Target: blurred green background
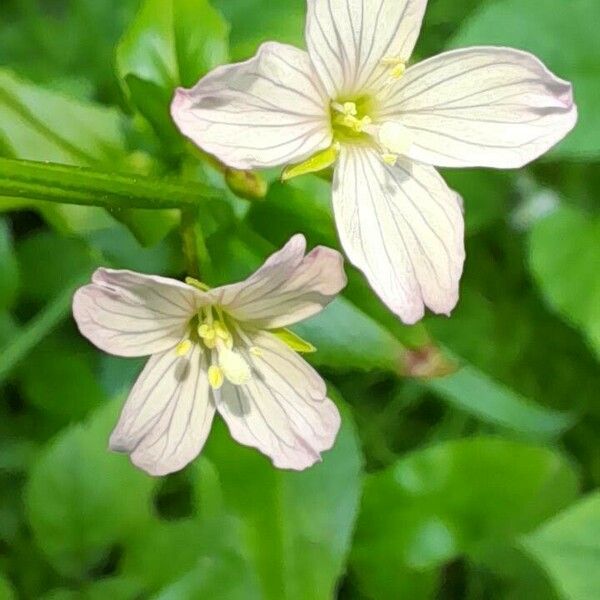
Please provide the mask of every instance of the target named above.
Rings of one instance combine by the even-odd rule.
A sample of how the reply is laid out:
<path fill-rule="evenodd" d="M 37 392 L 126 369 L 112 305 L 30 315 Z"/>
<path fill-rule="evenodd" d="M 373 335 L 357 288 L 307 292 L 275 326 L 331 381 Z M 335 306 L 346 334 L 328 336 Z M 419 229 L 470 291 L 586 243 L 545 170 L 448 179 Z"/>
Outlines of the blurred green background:
<path fill-rule="evenodd" d="M 180 212 L 79 207 L 41 200 L 71 193 L 70 183 L 61 179 L 25 191 L 14 179 L 15 159 L 55 162 L 122 174 L 134 198 L 140 176 L 149 176 L 158 197 L 170 197 L 161 179 L 168 176 L 216 187 L 217 195 L 200 201 L 195 227 L 203 280 L 213 285 L 247 275 L 275 247 L 300 230 L 314 243 L 338 246 L 329 205 L 330 183 L 312 175 L 282 186 L 276 172 L 263 174 L 271 184 L 265 200 L 246 201 L 230 191 L 221 173 L 184 142 L 168 119 L 167 105 L 176 84 L 190 85 L 219 63 L 251 57 L 260 42 L 269 38 L 303 46 L 304 1 L 296 0 L 0 0 L 0 164 L 0 598 L 222 600 L 428 599 L 597 600 L 600 596 L 600 369 L 600 230 L 598 192 L 600 185 L 600 51 L 599 0 L 431 0 L 415 58 L 474 43 L 508 45 L 534 51 L 556 74 L 573 81 L 581 119 L 575 133 L 543 159 L 522 171 L 448 171 L 444 176 L 464 196 L 467 222 L 467 261 L 460 303 L 451 319 L 432 317 L 412 328 L 404 327 L 380 304 L 360 275 L 349 267 L 349 289 L 324 314 L 297 329 L 320 349 L 311 359 L 327 379 L 345 421 L 335 447 L 317 467 L 300 474 L 274 470 L 265 458 L 232 442 L 221 423 L 216 423 L 202 457 L 181 473 L 156 481 L 135 470 L 124 457 L 107 452 L 107 440 L 121 405 L 143 361 L 112 358 L 97 351 L 77 334 L 69 312 L 72 292 L 99 264 L 179 277 L 186 276 L 178 230 Z"/>

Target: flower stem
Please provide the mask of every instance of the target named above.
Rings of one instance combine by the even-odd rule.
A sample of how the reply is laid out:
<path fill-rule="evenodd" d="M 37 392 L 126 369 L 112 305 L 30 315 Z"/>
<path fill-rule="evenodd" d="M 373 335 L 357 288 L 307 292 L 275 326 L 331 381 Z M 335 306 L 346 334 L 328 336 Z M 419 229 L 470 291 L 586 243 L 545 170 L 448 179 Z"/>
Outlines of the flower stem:
<path fill-rule="evenodd" d="M 209 260 L 209 256 L 200 224 L 198 220 L 198 211 L 193 208 L 181 209 L 181 220 L 180 231 L 187 275 L 194 278 L 199 279 L 201 268 L 205 267 Z"/>

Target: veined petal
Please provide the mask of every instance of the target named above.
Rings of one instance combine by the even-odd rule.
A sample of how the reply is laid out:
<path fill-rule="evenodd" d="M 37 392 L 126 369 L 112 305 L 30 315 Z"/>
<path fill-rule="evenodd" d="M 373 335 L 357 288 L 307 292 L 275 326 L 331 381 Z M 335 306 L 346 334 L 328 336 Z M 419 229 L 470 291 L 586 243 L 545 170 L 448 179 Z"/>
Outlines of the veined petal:
<path fill-rule="evenodd" d="M 383 85 L 390 70 L 381 61 L 386 58 L 397 58 L 404 61 L 409 59 L 419 34 L 427 0 L 308 0 L 308 9 L 306 31 L 306 41 L 311 60 L 331 98 L 336 99 L 377 89 Z"/>
<path fill-rule="evenodd" d="M 464 229 L 463 217 L 457 194 L 449 189 L 439 174 L 432 167 L 401 160 L 394 166 L 387 165 L 373 149 L 349 145 L 342 150 L 333 185 L 333 203 L 337 225 L 342 243 L 350 260 L 364 272 L 370 284 L 390 309 L 409 325 L 423 318 L 425 306 L 437 313 L 449 314 L 458 300 L 458 288 L 465 256 L 463 239 Z"/>
<path fill-rule="evenodd" d="M 123 409 L 118 423 L 110 438 L 110 448 L 115 451 L 129 453 L 133 463 L 151 475 L 160 476 L 182 469 L 200 453 L 210 430 L 215 410 L 209 391 L 207 372 L 207 358 L 198 345 L 194 345 L 188 354 L 182 357 L 172 350 L 152 356 L 136 382 Z"/>
<path fill-rule="evenodd" d="M 232 436 L 239 443 L 259 449 L 264 454 L 270 457 L 276 467 L 287 469 L 302 470 L 321 460 L 320 453 L 331 448 L 335 440 L 340 424 L 340 415 L 335 405 L 326 395 L 326 387 L 320 376 L 298 355 L 271 334 L 261 332 L 249 334 L 248 341 L 260 350 L 259 354 L 250 352 L 248 348 L 242 350 L 244 357 L 253 368 L 253 377 L 249 383 L 237 387 L 226 382 L 216 394 L 217 409 L 226 421 Z"/>
<path fill-rule="evenodd" d="M 215 289 L 208 293 L 235 319 L 262 329 L 270 329 L 284 327 L 305 319 L 321 311 L 345 286 L 347 281 L 343 268 L 343 259 L 340 253 L 332 249 L 320 246 L 315 248 L 305 256 L 306 241 L 303 235 L 295 235 L 282 249 L 271 256 L 260 269 L 245 281 Z"/>
<path fill-rule="evenodd" d="M 412 143 L 407 155 L 414 159 L 437 166 L 456 167 L 486 166 L 501 168 L 518 168 L 537 158 L 562 139 L 574 126 L 577 120 L 577 109 L 573 101 L 571 84 L 556 77 L 534 55 L 513 49 L 490 47 L 475 47 L 444 53 L 409 68 L 381 109 L 380 119 L 399 121 L 410 131 Z"/>
<path fill-rule="evenodd" d="M 114 355 L 129 357 L 150 355 L 173 347 L 181 340 L 191 317 L 205 303 L 202 292 L 176 280 L 126 271 L 99 269 L 92 276 L 92 283 L 81 288 L 75 293 L 73 301 L 73 314 L 81 333 L 99 348 Z"/>
<path fill-rule="evenodd" d="M 220 67 L 202 79 L 190 90 L 178 88 L 171 107 L 173 119 L 183 134 L 204 150 L 216 156 L 227 165 L 240 169 L 266 168 L 301 161 L 331 145 L 332 135 L 326 94 L 313 70 L 306 52 L 287 45 L 270 42 L 262 45 L 254 58 L 242 63 Z"/>

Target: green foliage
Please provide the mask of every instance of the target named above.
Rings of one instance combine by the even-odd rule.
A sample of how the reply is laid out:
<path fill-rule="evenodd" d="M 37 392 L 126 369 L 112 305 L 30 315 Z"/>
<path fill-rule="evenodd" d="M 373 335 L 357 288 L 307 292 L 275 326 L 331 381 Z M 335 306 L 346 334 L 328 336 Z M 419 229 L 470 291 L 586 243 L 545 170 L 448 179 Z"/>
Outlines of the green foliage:
<path fill-rule="evenodd" d="M 577 495 L 577 478 L 571 466 L 561 455 L 546 449 L 490 438 L 475 438 L 441 444 L 409 454 L 387 469 L 368 478 L 365 486 L 362 509 L 357 528 L 352 560 L 354 570 L 369 596 L 382 599 L 398 597 L 406 589 L 425 585 L 435 569 L 461 555 L 467 555 L 476 561 L 492 547 L 510 544 L 520 534 L 528 531 L 565 506 Z M 390 576 L 397 571 L 399 576 Z"/>
<path fill-rule="evenodd" d="M 52 565 L 60 572 L 71 577 L 82 577 L 105 558 L 113 545 L 124 540 L 139 528 L 143 528 L 150 518 L 150 500 L 153 483 L 148 477 L 133 469 L 125 457 L 106 452 L 106 441 L 117 415 L 118 403 L 112 402 L 98 412 L 90 422 L 67 429 L 52 442 L 33 465 L 25 496 L 27 512 L 36 541 Z"/>
<path fill-rule="evenodd" d="M 302 473 L 277 470 L 258 451 L 235 444 L 218 415 L 202 455 L 181 473 L 153 481 L 107 448 L 108 437 L 145 358 L 127 360 L 102 354 L 81 338 L 70 316 L 73 291 L 100 265 L 182 278 L 197 269 L 189 255 L 197 254 L 200 279 L 212 286 L 243 279 L 294 233 L 305 233 L 310 247 L 322 244 L 341 250 L 331 210 L 329 171 L 281 182 L 281 169 L 258 173 L 228 171 L 184 141 L 172 124 L 168 107 L 176 86 L 190 87 L 218 64 L 249 58 L 267 39 L 304 46 L 305 0 L 4 0 L 0 5 L 0 366 L 0 598 L 155 600 L 313 600 L 346 599 L 591 600 L 597 597 L 600 461 L 598 457 L 600 322 L 597 189 L 600 128 L 595 93 L 600 73 L 600 47 L 594 27 L 600 18 L 595 0 L 430 0 L 415 60 L 461 45 L 508 44 L 534 51 L 557 75 L 573 81 L 581 119 L 575 131 L 544 161 L 520 171 L 444 170 L 445 180 L 464 198 L 467 257 L 460 302 L 450 319 L 430 316 L 418 326 L 404 327 L 374 295 L 363 275 L 346 262 L 348 288 L 324 312 L 292 329 L 317 350 L 304 355 L 331 382 L 330 392 L 342 412 L 342 429 L 333 449 L 314 468 Z"/>
<path fill-rule="evenodd" d="M 471 17 L 449 44 L 454 48 L 475 45 L 497 45 L 515 47 L 532 52 L 561 77 L 573 82 L 576 100 L 580 109 L 580 119 L 575 131 L 552 152 L 551 156 L 557 159 L 573 159 L 598 158 L 600 151 L 600 117 L 595 108 L 597 81 L 600 76 L 600 66 L 598 59 L 600 52 L 600 41 L 595 32 L 595 25 L 600 19 L 600 4 L 594 0 L 547 0 L 543 2 L 514 0 L 500 0 L 496 2 L 485 3 Z M 535 31 L 532 35 L 532 23 L 535 23 Z M 564 47 L 570 47 L 566 53 Z"/>
<path fill-rule="evenodd" d="M 277 600 L 326 599 L 331 598 L 337 580 L 343 572 L 359 503 L 362 460 L 350 414 L 347 410 L 342 410 L 344 424 L 333 449 L 325 454 L 323 463 L 307 471 L 299 473 L 274 470 L 265 457 L 236 445 L 221 427 L 214 431 L 207 448 L 207 453 L 215 465 L 221 483 L 224 508 L 243 521 L 248 558 L 258 576 L 263 598 Z M 339 399 L 335 392 L 331 397 Z"/>
<path fill-rule="evenodd" d="M 17 295 L 19 287 L 19 271 L 13 247 L 12 235 L 10 230 L 9 225 L 5 219 L 0 218 L 0 311 L 11 308 Z"/>
<path fill-rule="evenodd" d="M 176 140 L 180 138 L 170 118 L 169 107 L 175 88 L 179 86 L 192 87 L 202 75 L 228 59 L 228 25 L 207 0 L 145 0 L 132 24 L 120 42 L 116 54 L 117 73 L 128 91 L 131 101 L 155 128 L 159 135 Z"/>
<path fill-rule="evenodd" d="M 529 260 L 532 272 L 550 306 L 583 331 L 595 353 L 600 357 L 600 278 L 598 278 L 598 265 L 600 265 L 600 219 L 571 208 L 565 207 L 537 223 L 531 232 Z"/>
<path fill-rule="evenodd" d="M 600 586 L 600 578 L 597 567 L 600 544 L 600 495 L 597 493 L 585 498 L 530 534 L 524 537 L 522 542 L 527 551 L 544 567 L 564 598 L 572 600 L 592 600 L 597 597 Z"/>

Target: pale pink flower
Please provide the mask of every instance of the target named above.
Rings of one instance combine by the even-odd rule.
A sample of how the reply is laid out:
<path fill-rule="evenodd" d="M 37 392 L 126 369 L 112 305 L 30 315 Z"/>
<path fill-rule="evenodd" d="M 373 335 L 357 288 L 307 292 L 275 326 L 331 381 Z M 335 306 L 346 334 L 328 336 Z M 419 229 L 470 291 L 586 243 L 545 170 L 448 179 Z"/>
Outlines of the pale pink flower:
<path fill-rule="evenodd" d="M 180 130 L 199 146 L 233 168 L 256 169 L 307 162 L 284 173 L 284 177 L 336 163 L 333 185 L 333 206 L 341 242 L 350 260 L 363 271 L 379 297 L 408 324 L 423 317 L 426 306 L 437 313 L 449 314 L 456 304 L 464 260 L 464 228 L 460 197 L 447 186 L 434 167 L 473 167 L 518 168 L 539 157 L 567 134 L 578 120 L 570 84 L 554 76 L 537 58 L 523 51 L 499 47 L 476 47 L 447 52 L 406 68 L 420 30 L 427 0 L 309 0 L 305 35 L 308 53 L 286 44 L 264 43 L 255 57 L 246 62 L 217 68 L 190 90 L 178 89 L 172 104 L 172 115 Z"/>
<path fill-rule="evenodd" d="M 130 393 L 109 443 L 112 450 L 129 453 L 133 463 L 153 475 L 162 475 L 181 469 L 200 453 L 210 430 L 215 411 L 221 413 L 235 441 L 260 449 L 279 468 L 302 470 L 320 460 L 320 454 L 333 446 L 340 423 L 339 411 L 328 397 L 323 378 L 291 347 L 297 347 L 291 332 L 281 329 L 319 313 L 346 284 L 341 254 L 319 246 L 305 256 L 306 242 L 302 235 L 295 236 L 246 281 L 209 290 L 194 280 L 181 281 L 126 271 L 97 269 L 91 283 L 76 291 L 72 311 L 81 333 L 99 348 L 113 355 L 128 357 L 152 355 Z"/>

